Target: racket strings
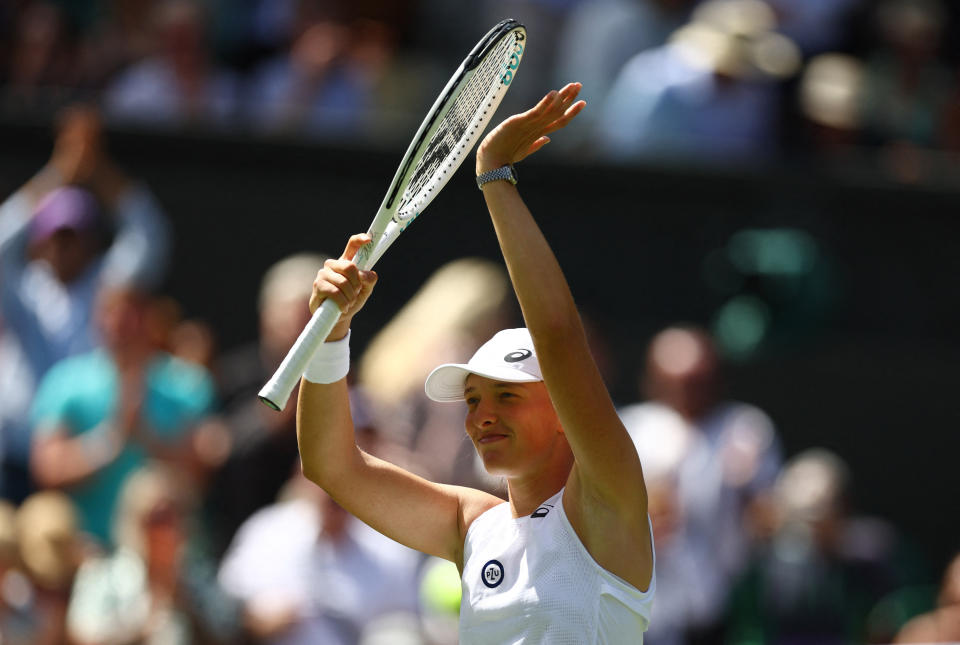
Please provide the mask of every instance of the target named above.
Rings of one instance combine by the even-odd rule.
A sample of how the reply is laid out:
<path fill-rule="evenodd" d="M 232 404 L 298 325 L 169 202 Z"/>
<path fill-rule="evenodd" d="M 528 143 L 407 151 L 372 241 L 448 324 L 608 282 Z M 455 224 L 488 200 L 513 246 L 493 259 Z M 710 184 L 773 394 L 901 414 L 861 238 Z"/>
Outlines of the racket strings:
<path fill-rule="evenodd" d="M 410 182 L 401 199 L 398 211 L 399 219 L 415 217 L 429 202 L 459 165 L 461 157 L 469 151 L 491 117 L 496 105 L 492 99 L 497 93 L 505 93 L 507 86 L 502 79 L 503 74 L 510 64 L 512 55 L 516 61 L 522 48 L 519 44 L 517 32 L 513 31 L 502 39 L 478 65 L 454 99 L 452 104 L 443 116 L 434 133 L 426 145 L 424 153 L 411 174 Z"/>

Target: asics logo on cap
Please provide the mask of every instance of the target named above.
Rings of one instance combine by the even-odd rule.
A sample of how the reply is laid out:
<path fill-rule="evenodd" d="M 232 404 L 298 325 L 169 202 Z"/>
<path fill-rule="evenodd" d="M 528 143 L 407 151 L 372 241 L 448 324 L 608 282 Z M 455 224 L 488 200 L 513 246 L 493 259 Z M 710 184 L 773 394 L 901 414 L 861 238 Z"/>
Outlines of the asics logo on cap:
<path fill-rule="evenodd" d="M 503 358 L 504 362 L 513 363 L 522 361 L 532 356 L 532 352 L 527 349 L 519 349 L 506 354 Z"/>

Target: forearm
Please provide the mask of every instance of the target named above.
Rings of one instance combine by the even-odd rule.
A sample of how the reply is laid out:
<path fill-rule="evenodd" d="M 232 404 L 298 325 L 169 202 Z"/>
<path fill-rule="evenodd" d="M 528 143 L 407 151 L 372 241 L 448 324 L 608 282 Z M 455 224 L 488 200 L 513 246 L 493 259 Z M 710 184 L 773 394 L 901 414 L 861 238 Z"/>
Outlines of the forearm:
<path fill-rule="evenodd" d="M 120 434 L 111 428 L 105 426 L 79 436 L 71 438 L 60 436 L 40 440 L 34 448 L 31 458 L 31 468 L 34 477 L 40 486 L 58 488 L 74 486 L 86 480 L 110 464 L 118 457 L 123 447 L 123 439 Z"/>
<path fill-rule="evenodd" d="M 359 248 L 370 241 L 368 234 L 353 235 L 340 259 L 327 261 L 315 280 L 310 305 L 315 312 L 325 298 L 332 298 L 342 312 L 340 320 L 328 336 L 319 362 L 309 366 L 300 387 L 297 414 L 297 432 L 304 474 L 327 491 L 340 505 L 376 530 L 409 547 L 456 561 L 462 545 L 463 507 L 474 509 L 479 495 L 480 505 L 489 502 L 488 496 L 478 491 L 466 492 L 451 487 L 434 484 L 382 460 L 362 452 L 356 445 L 345 370 L 337 367 L 337 348 L 331 345 L 347 335 L 351 319 L 362 307 L 376 283 L 376 274 L 371 271 L 361 271 L 352 260 Z M 463 498 L 475 501 L 464 505 L 460 503 Z"/>
<path fill-rule="evenodd" d="M 620 499 L 622 482 L 632 481 L 635 490 L 643 490 L 642 472 L 631 441 L 619 421 L 605 384 L 593 359 L 578 311 L 562 269 L 530 212 L 524 204 L 515 186 L 499 180 L 483 188 L 497 235 L 526 324 L 534 341 L 542 374 L 578 464 L 578 472 L 589 477 L 591 489 L 607 499 Z M 636 507 L 645 509 L 645 503 Z"/>
<path fill-rule="evenodd" d="M 117 230 L 116 236 L 105 256 L 103 274 L 103 280 L 111 284 L 125 284 L 132 283 L 143 286 L 157 285 L 165 273 L 169 259 L 170 239 L 169 224 L 165 215 L 154 197 L 144 186 L 132 183 L 127 185 L 114 196 L 111 208 Z"/>
<path fill-rule="evenodd" d="M 533 339 L 544 381 L 576 459 L 575 474 L 593 494 L 609 499 L 611 507 L 621 504 L 625 482 L 634 482 L 629 490 L 642 491 L 642 473 L 631 441 L 620 421 L 592 356 L 574 300 L 559 264 L 541 231 L 513 184 L 503 181 L 493 181 L 483 185 L 484 194 L 507 267 L 528 328 Z M 509 163 L 516 163 L 549 142 L 548 134 L 562 128 L 585 104 L 576 100 L 580 84 L 569 84 L 559 92 L 550 92 L 532 109 L 507 119 L 491 132 L 478 148 L 476 170 L 479 175 Z M 626 506 L 646 506 L 633 499 Z"/>
<path fill-rule="evenodd" d="M 360 451 L 355 443 L 347 396 L 346 379 L 326 385 L 302 381 L 298 409 L 298 437 L 304 473 L 309 479 L 323 488 L 345 509 L 376 530 L 400 543 L 423 552 L 456 561 L 462 541 L 458 520 L 460 516 L 460 497 L 454 488 L 431 483 L 394 465 Z M 474 495 L 487 496 L 474 490 Z"/>
<path fill-rule="evenodd" d="M 25 261 L 29 222 L 35 202 L 31 199 L 26 190 L 21 189 L 6 199 L 0 206 L 0 271 L 12 265 L 22 265 Z"/>
<path fill-rule="evenodd" d="M 349 405 L 348 388 L 345 378 L 330 384 L 312 383 L 305 378 L 301 380 L 297 411 L 297 437 L 304 475 L 336 497 L 335 486 L 347 480 L 343 474 L 346 468 L 356 464 L 359 457 Z"/>
<path fill-rule="evenodd" d="M 527 326 L 538 345 L 542 347 L 556 343 L 569 347 L 569 343 L 585 342 L 582 326 L 574 300 L 563 272 L 552 250 L 515 186 L 505 181 L 496 181 L 485 185 L 483 191 L 496 234 Z M 549 360 L 550 356 L 543 356 L 540 361 Z"/>

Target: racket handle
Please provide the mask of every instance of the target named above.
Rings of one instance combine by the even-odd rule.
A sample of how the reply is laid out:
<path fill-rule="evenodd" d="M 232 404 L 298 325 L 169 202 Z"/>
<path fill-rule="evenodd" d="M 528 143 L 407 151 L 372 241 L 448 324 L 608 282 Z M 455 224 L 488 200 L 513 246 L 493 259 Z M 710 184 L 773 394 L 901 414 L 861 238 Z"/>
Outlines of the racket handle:
<path fill-rule="evenodd" d="M 259 392 L 259 399 L 270 408 L 280 412 L 285 406 L 292 391 L 299 381 L 313 355 L 329 334 L 339 318 L 341 312 L 332 300 L 326 298 L 315 312 L 272 377 Z"/>

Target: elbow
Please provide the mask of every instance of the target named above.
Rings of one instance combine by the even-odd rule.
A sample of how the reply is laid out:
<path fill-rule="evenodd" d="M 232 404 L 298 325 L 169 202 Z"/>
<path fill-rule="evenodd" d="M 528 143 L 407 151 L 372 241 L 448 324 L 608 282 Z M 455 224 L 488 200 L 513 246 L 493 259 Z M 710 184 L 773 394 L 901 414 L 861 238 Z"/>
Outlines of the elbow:
<path fill-rule="evenodd" d="M 301 453 L 300 468 L 302 474 L 306 479 L 332 494 L 335 489 L 350 480 L 351 473 L 349 466 L 354 462 L 348 457 L 337 459 L 312 459 Z"/>
<path fill-rule="evenodd" d="M 300 463 L 301 472 L 304 477 L 311 482 L 323 488 L 323 479 L 322 477 L 323 469 L 316 466 L 301 458 Z"/>

